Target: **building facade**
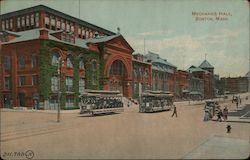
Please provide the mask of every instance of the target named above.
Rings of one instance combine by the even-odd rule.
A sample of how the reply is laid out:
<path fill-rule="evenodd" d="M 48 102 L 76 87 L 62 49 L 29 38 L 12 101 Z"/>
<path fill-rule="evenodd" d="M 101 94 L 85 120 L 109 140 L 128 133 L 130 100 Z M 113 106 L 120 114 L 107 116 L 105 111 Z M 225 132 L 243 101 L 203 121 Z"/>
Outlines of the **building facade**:
<path fill-rule="evenodd" d="M 0 102 L 1 107 L 18 106 L 48 108 L 56 108 L 58 104 L 58 91 L 60 88 L 60 100 L 62 108 L 73 108 L 78 106 L 78 96 L 86 89 L 96 89 L 119 90 L 127 97 L 132 97 L 132 57 L 133 49 L 127 42 L 120 33 L 115 33 L 73 17 L 45 6 L 40 5 L 33 7 L 1 15 L 0 27 L 1 49 L 0 62 L 1 85 L 0 91 L 1 95 Z M 60 75 L 58 72 L 58 67 L 60 70 Z"/>

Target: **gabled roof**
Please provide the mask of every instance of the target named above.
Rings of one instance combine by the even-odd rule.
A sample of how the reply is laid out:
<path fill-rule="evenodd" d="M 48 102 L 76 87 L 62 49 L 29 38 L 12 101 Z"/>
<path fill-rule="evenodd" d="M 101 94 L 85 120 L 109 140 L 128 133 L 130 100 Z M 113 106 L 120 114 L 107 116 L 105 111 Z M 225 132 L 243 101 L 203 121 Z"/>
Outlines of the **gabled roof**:
<path fill-rule="evenodd" d="M 127 45 L 129 49 L 130 48 L 133 53 L 134 51 L 134 50 L 131 46 L 121 34 L 117 34 L 115 35 L 107 36 L 103 36 L 94 38 L 86 39 L 87 43 L 104 43 L 109 42 L 117 38 L 121 38 L 124 43 L 125 41 L 126 47 Z"/>
<path fill-rule="evenodd" d="M 202 68 L 194 66 L 193 64 L 192 67 L 191 65 L 187 71 L 191 73 L 194 72 L 207 72 L 207 71 L 202 69 Z"/>
<path fill-rule="evenodd" d="M 170 66 L 174 68 L 178 68 L 172 64 L 165 59 L 163 59 L 157 54 L 150 51 L 147 52 L 149 53 L 144 56 L 145 57 L 145 61 L 150 60 L 153 62 L 151 63 L 161 63 L 161 64 Z"/>
<path fill-rule="evenodd" d="M 199 67 L 205 69 L 214 69 L 214 67 L 206 60 L 204 60 L 200 65 Z"/>

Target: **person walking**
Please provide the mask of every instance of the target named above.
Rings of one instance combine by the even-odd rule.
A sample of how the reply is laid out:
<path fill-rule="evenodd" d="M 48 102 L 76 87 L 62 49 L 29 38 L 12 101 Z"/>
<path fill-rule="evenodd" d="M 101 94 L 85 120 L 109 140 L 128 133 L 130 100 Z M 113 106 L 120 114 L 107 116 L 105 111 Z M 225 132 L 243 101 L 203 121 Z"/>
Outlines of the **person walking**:
<path fill-rule="evenodd" d="M 227 121 L 228 113 L 228 109 L 226 105 L 225 108 L 223 110 L 224 120 Z"/>
<path fill-rule="evenodd" d="M 175 104 L 174 106 L 173 110 L 174 108 L 172 116 L 173 118 L 174 114 L 177 118 L 177 110 Z"/>

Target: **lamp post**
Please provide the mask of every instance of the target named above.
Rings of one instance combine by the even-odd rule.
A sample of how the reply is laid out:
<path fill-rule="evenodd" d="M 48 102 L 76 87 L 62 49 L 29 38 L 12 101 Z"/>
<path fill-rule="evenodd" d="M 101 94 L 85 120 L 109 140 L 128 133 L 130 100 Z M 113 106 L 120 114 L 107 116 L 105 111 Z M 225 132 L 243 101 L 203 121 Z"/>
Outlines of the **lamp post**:
<path fill-rule="evenodd" d="M 61 73 L 61 66 L 62 66 L 64 62 L 61 57 L 59 57 L 58 62 L 57 70 L 58 74 L 58 99 L 57 114 L 57 122 L 60 122 L 60 98 L 61 94 L 60 90 L 61 86 L 60 88 Z"/>

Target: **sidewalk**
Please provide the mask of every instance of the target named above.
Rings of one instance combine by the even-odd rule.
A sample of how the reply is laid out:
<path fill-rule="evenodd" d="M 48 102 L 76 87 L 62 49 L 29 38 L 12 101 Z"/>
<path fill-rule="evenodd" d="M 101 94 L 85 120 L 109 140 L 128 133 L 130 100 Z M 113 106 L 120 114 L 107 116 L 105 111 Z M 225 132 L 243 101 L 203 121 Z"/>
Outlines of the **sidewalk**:
<path fill-rule="evenodd" d="M 249 142 L 246 140 L 231 138 L 219 136 L 214 136 L 209 138 L 192 151 L 186 155 L 183 159 L 247 159 L 249 155 L 249 151 L 250 147 Z"/>

